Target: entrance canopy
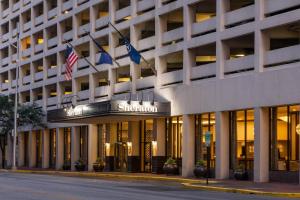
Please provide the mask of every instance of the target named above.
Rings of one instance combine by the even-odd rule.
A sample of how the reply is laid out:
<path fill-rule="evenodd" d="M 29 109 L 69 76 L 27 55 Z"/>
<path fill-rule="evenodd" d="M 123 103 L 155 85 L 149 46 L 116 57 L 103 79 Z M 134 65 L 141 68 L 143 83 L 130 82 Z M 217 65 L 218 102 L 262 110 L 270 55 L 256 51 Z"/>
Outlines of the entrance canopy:
<path fill-rule="evenodd" d="M 170 102 L 161 102 L 139 101 L 110 100 L 108 101 L 98 102 L 89 104 L 73 106 L 48 111 L 47 116 L 48 122 L 55 123 L 92 123 L 102 121 L 102 122 L 139 120 L 143 119 L 152 118 L 165 117 L 170 116 Z"/>

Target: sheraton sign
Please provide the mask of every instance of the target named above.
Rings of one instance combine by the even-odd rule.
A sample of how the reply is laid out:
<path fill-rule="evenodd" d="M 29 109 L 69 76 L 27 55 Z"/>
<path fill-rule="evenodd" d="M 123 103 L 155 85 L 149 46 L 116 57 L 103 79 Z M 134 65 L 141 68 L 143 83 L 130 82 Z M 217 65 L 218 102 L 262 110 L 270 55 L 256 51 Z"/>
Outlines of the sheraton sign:
<path fill-rule="evenodd" d="M 148 112 L 157 113 L 158 111 L 158 110 L 157 106 L 150 104 L 145 104 L 147 105 L 141 104 L 143 105 L 137 104 L 133 105 L 133 104 L 124 103 L 120 103 L 119 105 L 118 103 L 118 110 L 122 112 Z"/>
<path fill-rule="evenodd" d="M 91 118 L 95 117 L 97 118 L 102 117 L 113 116 L 117 117 L 118 116 L 151 116 L 155 117 L 166 116 L 170 116 L 170 102 L 162 102 L 140 101 L 113 100 L 108 100 L 110 101 L 105 101 L 92 103 L 83 105 L 71 106 L 64 108 L 53 110 L 47 111 L 47 118 L 49 122 L 55 122 L 57 123 L 72 120 Z"/>

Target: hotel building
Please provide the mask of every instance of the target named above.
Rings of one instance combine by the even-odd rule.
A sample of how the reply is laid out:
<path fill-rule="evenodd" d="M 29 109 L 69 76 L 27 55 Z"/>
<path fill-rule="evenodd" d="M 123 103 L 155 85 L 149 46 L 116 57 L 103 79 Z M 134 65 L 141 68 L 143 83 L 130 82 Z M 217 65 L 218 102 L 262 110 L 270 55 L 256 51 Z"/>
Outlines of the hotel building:
<path fill-rule="evenodd" d="M 93 170 L 92 165 L 98 157 L 106 161 L 105 171 L 161 173 L 163 164 L 169 156 L 176 159 L 183 177 L 193 176 L 193 169 L 198 160 L 207 158 L 204 136 L 207 131 L 211 132 L 210 154 L 211 176 L 220 179 L 233 178 L 233 171 L 240 165 L 244 165 L 248 171 L 251 179 L 256 182 L 279 181 L 299 183 L 299 136 L 295 130 L 300 118 L 300 0 L 46 0 L 0 0 L 0 94 L 12 95 L 16 94 L 16 70 L 19 65 L 20 73 L 18 84 L 21 104 L 35 103 L 47 112 L 47 128 L 42 130 L 31 130 L 25 127 L 20 128 L 18 135 L 17 154 L 18 167 L 40 168 L 61 170 L 67 162 L 74 171 L 74 164 L 80 157 L 86 162 L 87 170 Z M 67 42 L 71 42 L 78 54 L 88 58 L 96 66 L 97 72 L 81 57 L 75 65 L 71 82 L 65 80 L 65 51 Z M 149 64 L 142 61 L 139 66 L 130 61 L 123 42 L 108 22 L 114 24 L 142 54 Z M 120 65 L 97 65 L 100 54 L 96 46 L 86 33 L 87 29 Z M 18 30 L 20 34 L 20 54 L 15 48 Z M 157 71 L 157 77 L 149 67 L 154 66 Z M 8 155 L 12 146 L 8 142 Z M 9 158 L 6 165 L 12 165 Z"/>

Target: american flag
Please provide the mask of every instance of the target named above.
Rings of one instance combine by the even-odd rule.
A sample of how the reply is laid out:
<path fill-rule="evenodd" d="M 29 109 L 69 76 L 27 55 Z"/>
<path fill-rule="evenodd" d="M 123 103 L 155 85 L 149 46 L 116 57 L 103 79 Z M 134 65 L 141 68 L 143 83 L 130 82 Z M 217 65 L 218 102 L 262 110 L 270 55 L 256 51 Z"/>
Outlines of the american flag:
<path fill-rule="evenodd" d="M 74 51 L 73 48 L 68 45 L 66 51 L 66 70 L 65 77 L 67 81 L 68 79 L 68 81 L 72 79 L 72 68 L 74 64 L 75 64 L 78 59 L 78 57 Z"/>

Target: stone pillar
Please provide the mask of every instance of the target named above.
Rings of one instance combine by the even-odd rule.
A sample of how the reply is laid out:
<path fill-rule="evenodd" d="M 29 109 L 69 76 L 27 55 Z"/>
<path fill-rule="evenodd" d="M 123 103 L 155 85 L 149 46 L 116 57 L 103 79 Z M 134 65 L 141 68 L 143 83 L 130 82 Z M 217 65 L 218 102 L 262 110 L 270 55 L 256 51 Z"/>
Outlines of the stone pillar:
<path fill-rule="evenodd" d="M 61 170 L 63 166 L 64 162 L 64 129 L 62 128 L 57 128 L 56 131 L 56 168 L 57 170 Z"/>
<path fill-rule="evenodd" d="M 222 42 L 221 35 L 225 28 L 224 26 L 225 22 L 225 14 L 229 7 L 229 1 L 227 0 L 218 0 L 217 2 L 216 0 L 217 18 L 216 16 L 217 22 L 217 31 L 216 50 L 216 55 L 217 59 L 216 62 L 217 68 L 216 77 L 220 79 L 224 78 L 224 65 L 226 58 L 227 53 L 228 55 L 228 49 L 224 43 Z"/>
<path fill-rule="evenodd" d="M 97 134 L 98 136 L 97 125 L 95 124 L 89 124 L 88 129 L 88 171 L 93 171 L 93 163 L 95 163 L 97 159 Z"/>
<path fill-rule="evenodd" d="M 152 148 L 153 149 L 152 156 L 152 173 L 163 173 L 163 167 L 164 163 L 166 160 L 166 149 L 165 151 L 166 145 L 166 133 L 165 120 L 164 118 L 160 118 L 158 119 L 154 119 L 153 135 L 153 139 Z"/>
<path fill-rule="evenodd" d="M 229 177 L 229 166 L 230 160 L 229 139 L 229 113 L 227 112 L 217 112 L 216 115 L 216 178 L 219 179 L 228 179 Z"/>
<path fill-rule="evenodd" d="M 29 167 L 32 168 L 36 167 L 36 152 L 37 154 L 36 149 L 36 133 L 33 131 L 32 130 L 29 134 L 29 140 L 28 144 L 29 152 Z"/>
<path fill-rule="evenodd" d="M 25 149 L 25 143 L 24 138 L 25 140 L 24 134 L 26 133 L 21 132 L 23 133 L 18 133 L 18 167 L 21 167 L 25 165 L 25 156 L 24 158 L 25 153 L 24 155 Z"/>
<path fill-rule="evenodd" d="M 80 149 L 80 127 L 72 127 L 71 136 L 71 170 L 74 171 L 75 169 L 75 162 L 79 159 Z"/>
<path fill-rule="evenodd" d="M 254 139 L 255 137 L 254 144 L 254 181 L 257 182 L 268 182 L 269 180 L 269 119 L 268 108 L 255 108 L 255 119 L 254 123 L 255 129 L 254 127 L 255 134 Z"/>
<path fill-rule="evenodd" d="M 128 150 L 128 172 L 140 172 L 141 161 L 140 158 L 140 152 L 139 133 L 139 122 L 137 121 L 131 121 L 133 122 L 129 122 L 129 131 Z"/>
<path fill-rule="evenodd" d="M 193 172 L 195 165 L 195 119 L 193 115 L 183 115 L 183 131 L 182 150 L 182 176 L 185 177 L 189 177 L 193 176 Z"/>
<path fill-rule="evenodd" d="M 113 171 L 114 169 L 114 146 L 116 142 L 117 132 L 117 124 L 115 123 L 111 123 L 106 125 L 106 142 L 105 146 L 106 150 L 105 154 L 105 163 L 106 163 L 105 167 L 105 171 Z"/>
<path fill-rule="evenodd" d="M 49 168 L 49 163 L 50 147 L 50 136 L 49 129 L 45 129 L 44 131 L 43 129 L 42 136 L 42 168 Z"/>

